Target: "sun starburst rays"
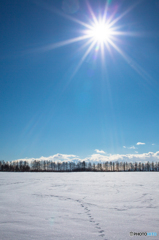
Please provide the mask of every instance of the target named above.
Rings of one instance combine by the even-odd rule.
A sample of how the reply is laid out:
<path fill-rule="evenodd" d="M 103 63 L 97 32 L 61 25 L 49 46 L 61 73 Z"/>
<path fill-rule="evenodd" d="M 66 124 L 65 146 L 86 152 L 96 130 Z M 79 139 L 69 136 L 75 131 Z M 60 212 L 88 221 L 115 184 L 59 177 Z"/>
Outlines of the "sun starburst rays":
<path fill-rule="evenodd" d="M 117 8 L 115 8 L 113 12 L 108 14 L 109 5 L 107 1 L 103 14 L 96 15 L 88 2 L 87 3 L 89 12 L 91 16 L 89 22 L 85 22 L 63 13 L 58 12 L 58 14 L 78 24 L 82 27 L 82 30 L 79 30 L 80 35 L 79 36 L 62 41 L 48 45 L 39 49 L 36 49 L 36 51 L 49 51 L 61 47 L 82 41 L 80 50 L 82 50 L 87 47 L 85 52 L 79 61 L 72 75 L 71 79 L 77 72 L 87 57 L 90 53 L 92 51 L 100 52 L 103 66 L 108 52 L 112 57 L 112 49 L 118 52 L 124 59 L 128 64 L 130 61 L 130 59 L 118 45 L 118 41 L 120 37 L 127 36 L 135 36 L 140 35 L 135 32 L 127 31 L 122 30 L 124 26 L 117 23 L 134 8 L 138 4 L 135 4 L 127 9 L 127 10 L 116 17 Z M 132 68 L 137 72 L 142 71 L 137 66 Z"/>
<path fill-rule="evenodd" d="M 95 45 L 96 43 L 94 40 L 84 54 L 76 68 L 71 77 L 72 79 L 74 76 L 77 72 L 84 61 Z"/>

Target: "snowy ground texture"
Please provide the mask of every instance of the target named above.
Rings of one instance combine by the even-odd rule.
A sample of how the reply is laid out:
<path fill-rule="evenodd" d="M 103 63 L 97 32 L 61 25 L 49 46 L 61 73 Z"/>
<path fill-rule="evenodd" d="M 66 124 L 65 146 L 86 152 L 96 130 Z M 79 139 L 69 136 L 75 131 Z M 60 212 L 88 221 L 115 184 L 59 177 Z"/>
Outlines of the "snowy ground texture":
<path fill-rule="evenodd" d="M 0 172 L 0 240 L 69 240 L 73 239 L 78 240 L 120 240 L 135 239 L 159 239 L 159 172 L 109 172 L 92 172 L 60 173 L 18 173 Z M 138 236 L 129 237 L 130 231 L 137 232 L 156 232 L 158 237 Z"/>

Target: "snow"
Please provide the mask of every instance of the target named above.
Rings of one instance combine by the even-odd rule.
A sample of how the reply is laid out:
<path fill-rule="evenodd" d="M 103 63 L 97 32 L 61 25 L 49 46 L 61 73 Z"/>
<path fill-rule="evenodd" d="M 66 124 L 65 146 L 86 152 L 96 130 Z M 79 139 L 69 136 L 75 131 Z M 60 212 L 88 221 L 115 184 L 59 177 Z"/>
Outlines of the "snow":
<path fill-rule="evenodd" d="M 26 172 L 22 173 L 14 172 L 0 172 L 0 240 L 45 240 L 69 240 L 73 239 L 80 240 L 103 240 L 145 239 L 145 236 L 136 236 L 130 237 L 129 232 L 156 232 L 158 236 L 150 239 L 159 239 L 159 180 L 159 172 L 94 172 L 44 173 Z"/>

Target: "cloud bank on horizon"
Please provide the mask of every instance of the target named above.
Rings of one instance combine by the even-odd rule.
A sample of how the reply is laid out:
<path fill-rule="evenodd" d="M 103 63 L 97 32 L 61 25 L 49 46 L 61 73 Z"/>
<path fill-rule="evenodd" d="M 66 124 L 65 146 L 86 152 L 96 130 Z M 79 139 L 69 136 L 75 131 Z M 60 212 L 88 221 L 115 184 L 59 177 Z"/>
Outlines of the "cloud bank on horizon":
<path fill-rule="evenodd" d="M 103 155 L 104 150 L 99 151 L 101 152 L 102 151 L 102 154 L 98 153 L 93 154 L 88 157 L 84 158 L 83 159 L 76 155 L 62 154 L 58 153 L 54 155 L 47 157 L 42 156 L 39 158 L 27 158 L 12 160 L 15 161 L 26 161 L 30 162 L 35 160 L 40 161 L 44 161 L 63 162 L 76 162 L 80 161 L 93 162 L 101 162 L 112 161 L 116 161 L 123 162 L 121 161 L 128 162 L 145 162 L 149 161 L 152 162 L 159 161 L 159 151 L 155 152 L 151 152 L 139 154 L 138 153 L 132 154 L 107 154 Z"/>

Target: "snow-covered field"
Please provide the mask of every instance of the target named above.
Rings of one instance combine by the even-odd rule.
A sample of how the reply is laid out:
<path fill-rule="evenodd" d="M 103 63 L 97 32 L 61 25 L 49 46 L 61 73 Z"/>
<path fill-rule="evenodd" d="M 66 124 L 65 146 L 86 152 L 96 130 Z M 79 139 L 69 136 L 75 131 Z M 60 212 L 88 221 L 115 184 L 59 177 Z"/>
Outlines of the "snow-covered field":
<path fill-rule="evenodd" d="M 73 239 L 78 240 L 108 240 L 145 239 L 159 239 L 159 172 L 113 172 L 108 173 L 96 172 L 56 173 L 18 173 L 0 172 L 0 240 L 69 240 Z M 149 237 L 142 236 L 130 237 L 128 233 L 132 232 L 157 232 L 158 237 Z"/>

